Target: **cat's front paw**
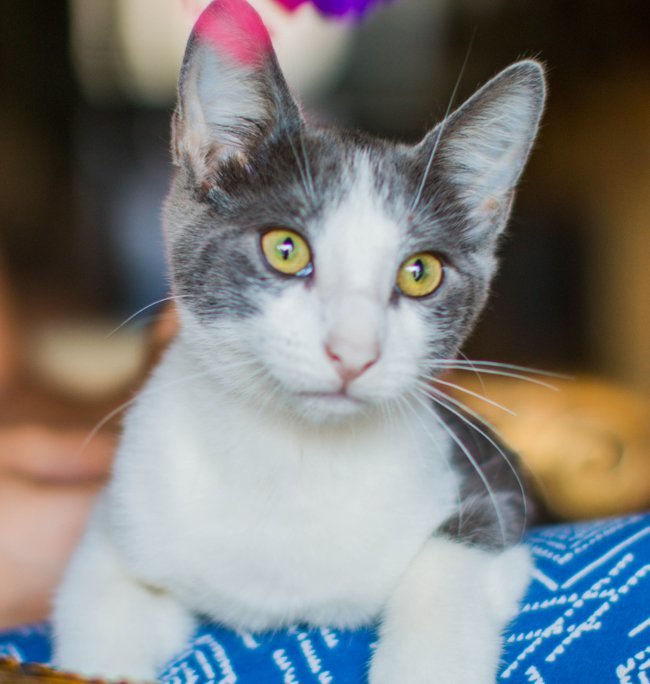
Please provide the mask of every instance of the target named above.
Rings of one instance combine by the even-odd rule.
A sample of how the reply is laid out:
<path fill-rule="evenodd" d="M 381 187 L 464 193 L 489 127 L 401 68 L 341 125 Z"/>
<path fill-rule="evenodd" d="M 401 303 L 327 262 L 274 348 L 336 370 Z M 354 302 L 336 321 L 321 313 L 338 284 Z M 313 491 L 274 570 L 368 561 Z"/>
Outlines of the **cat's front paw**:
<path fill-rule="evenodd" d="M 526 589 L 532 568 L 529 550 L 524 547 L 515 547 L 499 553 L 462 545 L 443 538 L 431 538 L 422 549 L 396 587 L 385 609 L 380 631 L 380 639 L 370 667 L 369 684 L 494 684 L 497 674 L 503 628 L 516 612 L 518 603 Z"/>
<path fill-rule="evenodd" d="M 525 594 L 531 579 L 533 568 L 533 563 L 530 550 L 527 546 L 519 545 L 508 549 L 496 555 L 485 573 L 486 595 L 491 605 L 492 610 L 498 621 L 502 624 L 506 623 L 516 615 L 521 601 Z"/>
<path fill-rule="evenodd" d="M 54 635 L 53 662 L 59 669 L 78 673 L 85 676 L 118 679 L 127 677 L 133 681 L 154 681 L 159 668 L 188 643 L 195 628 L 195 618 L 173 595 L 144 584 L 129 573 L 111 538 L 103 529 L 96 517 L 87 529 L 85 538 L 75 554 L 55 598 L 52 619 Z"/>
<path fill-rule="evenodd" d="M 423 684 L 442 683 L 442 679 L 436 679 L 436 672 L 425 665 L 421 656 L 415 649 L 408 648 L 396 648 L 382 644 L 380 644 L 371 661 L 368 680 L 369 684 Z"/>
<path fill-rule="evenodd" d="M 449 641 L 450 650 L 441 644 L 433 645 L 427 650 L 406 635 L 403 640 L 380 643 L 374 656 L 371 661 L 368 682 L 372 684 L 494 684 L 496 676 L 495 656 L 498 652 L 498 635 L 491 635 L 494 648 L 489 648 L 490 654 L 473 652 Z"/>

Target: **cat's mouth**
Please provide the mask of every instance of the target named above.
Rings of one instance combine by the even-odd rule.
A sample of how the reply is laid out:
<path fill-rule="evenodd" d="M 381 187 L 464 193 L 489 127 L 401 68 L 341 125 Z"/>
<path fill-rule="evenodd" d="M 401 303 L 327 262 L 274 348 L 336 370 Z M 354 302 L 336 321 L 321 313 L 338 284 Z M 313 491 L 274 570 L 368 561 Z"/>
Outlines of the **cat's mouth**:
<path fill-rule="evenodd" d="M 317 413 L 322 412 L 326 415 L 348 415 L 356 413 L 360 410 L 367 407 L 367 403 L 361 399 L 351 396 L 347 393 L 345 389 L 334 391 L 311 391 L 299 392 L 297 396 L 308 405 L 310 414 L 315 409 Z"/>
<path fill-rule="evenodd" d="M 336 391 L 307 391 L 298 393 L 299 397 L 321 399 L 334 402 L 339 401 L 343 401 L 354 404 L 363 405 L 367 404 L 362 400 L 348 394 L 345 389 L 343 389 Z"/>

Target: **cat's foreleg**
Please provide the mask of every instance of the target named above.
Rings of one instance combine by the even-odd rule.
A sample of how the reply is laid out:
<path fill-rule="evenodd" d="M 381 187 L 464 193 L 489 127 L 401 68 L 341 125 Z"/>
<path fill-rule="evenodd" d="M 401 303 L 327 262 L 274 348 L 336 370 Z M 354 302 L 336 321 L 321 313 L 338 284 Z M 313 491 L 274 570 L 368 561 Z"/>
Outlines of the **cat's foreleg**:
<path fill-rule="evenodd" d="M 54 662 L 57 667 L 87 675 L 111 678 L 126 677 L 133 679 L 154 681 L 160 667 L 184 646 L 191 636 L 195 625 L 191 614 L 170 595 L 140 582 L 130 574 L 107 534 L 96 525 L 91 524 L 82 543 L 78 548 L 56 597 L 53 616 L 54 638 Z"/>
<path fill-rule="evenodd" d="M 389 600 L 384 613 L 377 650 L 371 663 L 369 681 L 373 684 L 495 684 L 499 662 L 502 630 L 517 611 L 518 605 L 530 580 L 532 565 L 530 554 L 525 546 L 516 546 L 501 552 L 487 551 L 443 538 L 431 538 L 409 566 Z"/>

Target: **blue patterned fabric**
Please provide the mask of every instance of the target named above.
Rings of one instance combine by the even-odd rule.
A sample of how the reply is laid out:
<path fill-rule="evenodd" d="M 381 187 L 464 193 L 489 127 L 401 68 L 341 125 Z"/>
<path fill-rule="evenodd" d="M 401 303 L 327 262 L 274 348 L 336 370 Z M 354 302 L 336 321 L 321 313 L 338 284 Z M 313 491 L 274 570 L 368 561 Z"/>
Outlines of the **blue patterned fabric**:
<path fill-rule="evenodd" d="M 534 578 L 520 612 L 506 632 L 503 663 L 498 679 L 499 684 L 544 684 L 591 683 L 650 684 L 650 514 L 615 519 L 538 528 L 529 534 L 526 542 L 531 546 L 536 563 Z M 294 628 L 270 634 L 242 634 L 205 624 L 198 632 L 191 648 L 177 657 L 161 674 L 161 681 L 170 684 L 347 684 L 362 684 L 375 638 L 374 630 L 349 631 Z M 0 635 L 0 653 L 26 661 L 48 662 L 50 651 L 48 626 L 36 625 Z"/>

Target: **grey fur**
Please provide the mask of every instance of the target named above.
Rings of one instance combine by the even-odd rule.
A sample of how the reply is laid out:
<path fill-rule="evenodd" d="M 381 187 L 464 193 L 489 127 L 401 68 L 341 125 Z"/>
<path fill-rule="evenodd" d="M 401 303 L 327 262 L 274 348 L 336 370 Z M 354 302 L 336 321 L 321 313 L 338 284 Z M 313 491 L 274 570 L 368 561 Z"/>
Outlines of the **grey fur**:
<path fill-rule="evenodd" d="M 538 519 L 539 511 L 527 485 L 527 479 L 518 455 L 507 447 L 490 429 L 478 424 L 468 414 L 461 418 L 444 408 L 438 407 L 438 412 L 457 441 L 453 449 L 452 464 L 463 475 L 459 495 L 462 503 L 459 512 L 442 525 L 439 532 L 464 543 L 490 549 L 500 549 L 520 542 L 527 526 L 533 524 Z M 493 498 L 489 494 L 484 483 L 462 449 L 469 450 L 491 487 Z"/>

